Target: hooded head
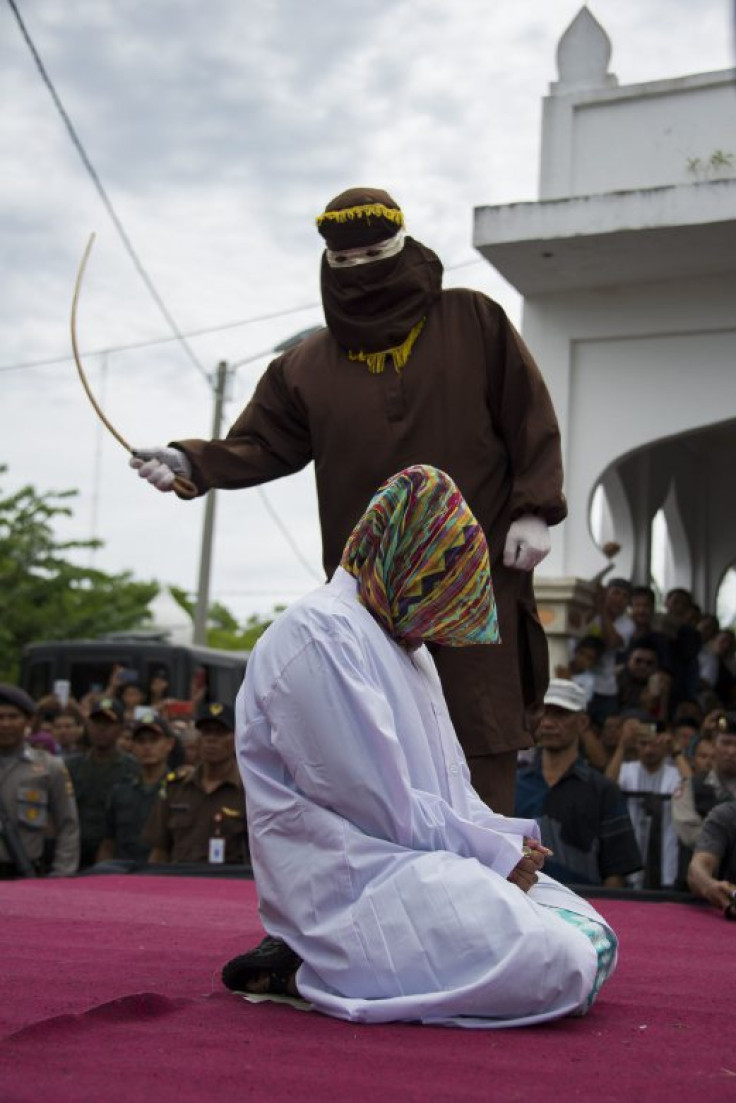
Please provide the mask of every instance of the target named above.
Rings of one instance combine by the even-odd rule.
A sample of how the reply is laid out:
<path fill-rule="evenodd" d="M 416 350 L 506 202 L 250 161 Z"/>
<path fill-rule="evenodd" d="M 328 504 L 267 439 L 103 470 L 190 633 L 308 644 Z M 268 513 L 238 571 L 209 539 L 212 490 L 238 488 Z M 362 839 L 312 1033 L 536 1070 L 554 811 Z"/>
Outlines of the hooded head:
<path fill-rule="evenodd" d="M 361 187 L 349 189 L 331 200 L 317 220 L 317 226 L 327 245 L 322 263 L 321 281 L 324 312 L 328 327 L 338 342 L 353 359 L 364 360 L 372 371 L 383 372 L 388 355 L 398 371 L 404 366 L 418 337 L 430 306 L 441 293 L 442 265 L 433 252 L 405 234 L 403 213 L 394 199 L 383 189 Z"/>
<path fill-rule="evenodd" d="M 411 647 L 427 640 L 450 647 L 499 642 L 496 608 L 492 589 L 487 542 L 481 528 L 451 477 L 436 468 L 417 464 L 398 473 L 381 486 L 349 538 L 340 565 L 357 579 L 359 600 L 395 641 Z"/>
<path fill-rule="evenodd" d="M 366 248 L 395 237 L 400 234 L 404 226 L 404 216 L 398 205 L 389 194 L 381 189 L 369 188 L 352 188 L 343 192 L 328 203 L 323 213 L 316 218 L 318 230 L 325 240 L 328 251 L 335 252 L 360 248 Z"/>

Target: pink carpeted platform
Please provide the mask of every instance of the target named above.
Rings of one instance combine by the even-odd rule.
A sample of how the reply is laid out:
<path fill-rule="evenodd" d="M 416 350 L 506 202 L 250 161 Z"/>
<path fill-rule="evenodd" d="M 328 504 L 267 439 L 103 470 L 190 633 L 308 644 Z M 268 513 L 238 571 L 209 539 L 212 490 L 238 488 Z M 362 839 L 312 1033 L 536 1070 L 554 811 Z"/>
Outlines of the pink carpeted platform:
<path fill-rule="evenodd" d="M 0 884 L 2 983 L 0 991 L 0 1099 L 5 1103 L 111 1103 L 154 1100 L 158 1103 L 258 1100 L 280 1103 L 307 1101 L 525 1101 L 707 1101 L 736 1100 L 736 1033 L 733 1028 L 735 927 L 708 908 L 684 904 L 610 900 L 597 903 L 620 935 L 622 963 L 589 1017 L 532 1028 L 484 1032 L 412 1025 L 356 1026 L 275 1004 L 251 1005 L 221 988 L 220 965 L 261 938 L 253 882 L 211 878 L 152 877 L 130 875 Z"/>

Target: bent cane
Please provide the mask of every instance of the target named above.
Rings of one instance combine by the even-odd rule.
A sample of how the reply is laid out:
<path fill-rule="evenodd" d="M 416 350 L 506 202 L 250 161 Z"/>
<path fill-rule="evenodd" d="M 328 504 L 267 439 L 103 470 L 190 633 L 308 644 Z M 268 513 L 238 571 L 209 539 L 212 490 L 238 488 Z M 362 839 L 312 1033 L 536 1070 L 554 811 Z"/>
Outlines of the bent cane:
<path fill-rule="evenodd" d="M 136 455 L 135 451 L 104 414 L 93 393 L 82 365 L 77 342 L 76 323 L 78 303 L 85 270 L 96 235 L 91 233 L 81 260 L 76 279 L 72 303 L 70 320 L 72 349 L 79 377 L 88 399 L 98 417 L 112 435 L 132 456 Z M 197 496 L 198 490 L 195 484 L 182 476 L 176 476 L 171 488 L 182 498 L 189 499 Z"/>

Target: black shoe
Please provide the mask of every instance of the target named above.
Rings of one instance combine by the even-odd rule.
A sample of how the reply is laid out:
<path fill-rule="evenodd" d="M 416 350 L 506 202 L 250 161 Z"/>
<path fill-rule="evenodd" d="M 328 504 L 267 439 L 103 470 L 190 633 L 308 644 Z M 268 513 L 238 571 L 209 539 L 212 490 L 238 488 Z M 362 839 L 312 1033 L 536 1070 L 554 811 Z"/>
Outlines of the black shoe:
<path fill-rule="evenodd" d="M 282 940 L 271 936 L 266 936 L 256 948 L 231 960 L 223 967 L 221 978 L 224 986 L 233 991 L 248 992 L 248 983 L 266 974 L 270 977 L 266 993 L 282 995 L 294 995 L 287 989 L 303 960 Z"/>

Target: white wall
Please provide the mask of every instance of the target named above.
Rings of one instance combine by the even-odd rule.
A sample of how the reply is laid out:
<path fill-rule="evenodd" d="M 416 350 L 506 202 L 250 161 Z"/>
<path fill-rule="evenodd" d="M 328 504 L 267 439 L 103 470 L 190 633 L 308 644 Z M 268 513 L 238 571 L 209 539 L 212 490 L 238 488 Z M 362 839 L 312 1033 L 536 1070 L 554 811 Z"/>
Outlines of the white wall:
<path fill-rule="evenodd" d="M 688 183 L 703 177 L 704 167 L 694 171 L 688 168 L 689 159 L 698 159 L 703 167 L 717 150 L 734 155 L 734 163 L 731 169 L 721 165 L 717 175 L 733 175 L 736 171 L 736 95 L 731 74 L 730 79 L 707 86 L 697 85 L 702 78 L 627 87 L 595 103 L 581 104 L 573 111 L 570 195 L 581 195 Z M 654 90 L 663 86 L 674 86 L 660 94 Z M 709 179 L 717 174 L 714 166 L 708 169 Z"/>
<path fill-rule="evenodd" d="M 540 184 L 540 198 L 549 199 L 655 187 L 736 176 L 736 100 L 733 70 L 644 84 L 554 94 L 544 100 Z M 717 151 L 734 156 L 731 164 L 713 165 L 710 160 Z M 690 161 L 700 162 L 689 168 Z"/>
<path fill-rule="evenodd" d="M 553 531 L 553 551 L 540 569 L 542 575 L 590 577 L 605 563 L 589 531 L 589 507 L 596 483 L 607 467 L 630 452 L 658 440 L 732 418 L 736 412 L 736 278 L 714 278 L 688 284 L 681 282 L 525 299 L 523 327 L 525 337 L 544 374 L 556 408 L 563 437 L 566 492 L 571 505 L 569 520 Z M 625 574 L 625 558 L 619 564 Z"/>
<path fill-rule="evenodd" d="M 667 457 L 671 456 L 678 496 L 688 517 L 687 544 L 699 550 L 693 558 L 700 590 L 709 591 L 709 578 L 729 553 L 736 529 L 732 518 L 718 530 L 717 513 L 729 496 L 725 463 L 695 455 L 690 441 L 651 454 L 652 463 L 625 458 L 658 442 L 736 419 L 736 258 L 725 229 L 736 225 L 729 181 L 736 178 L 736 70 L 621 87 L 608 69 L 612 44 L 589 10 L 583 7 L 558 43 L 558 77 L 543 105 L 540 199 L 574 199 L 569 206 L 541 203 L 488 211 L 496 221 L 478 236 L 498 249 L 504 218 L 511 223 L 501 240 L 506 264 L 526 293 L 521 329 L 547 380 L 561 426 L 570 517 L 553 531 L 553 550 L 539 572 L 548 577 L 592 577 L 605 563 L 590 534 L 590 504 L 596 485 L 605 472 L 620 509 L 624 549 L 616 564 L 622 575 L 644 570 L 649 545 L 646 525 L 651 506 L 668 487 Z M 556 240 L 560 248 L 558 266 L 565 279 L 531 279 L 540 263 L 539 241 L 554 264 Z M 734 458 L 729 436 L 725 455 Z M 579 197 L 599 197 L 581 205 Z"/>

